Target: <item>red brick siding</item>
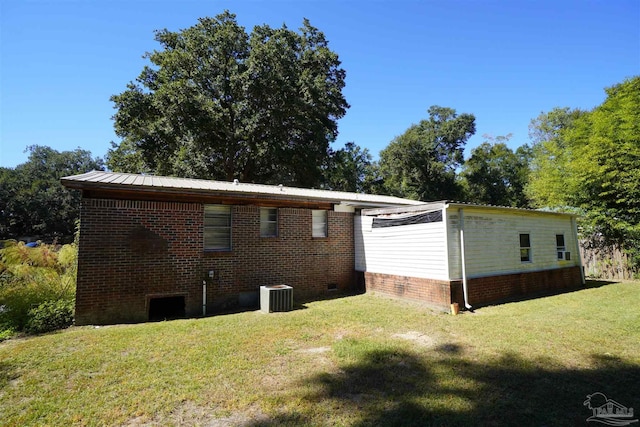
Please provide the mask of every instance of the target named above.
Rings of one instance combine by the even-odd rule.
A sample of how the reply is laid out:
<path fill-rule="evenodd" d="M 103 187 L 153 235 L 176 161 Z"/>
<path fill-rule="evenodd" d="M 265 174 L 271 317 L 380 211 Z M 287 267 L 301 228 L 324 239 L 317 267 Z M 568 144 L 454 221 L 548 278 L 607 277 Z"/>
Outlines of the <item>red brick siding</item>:
<path fill-rule="evenodd" d="M 448 307 L 452 301 L 452 287 L 450 282 L 446 280 L 441 280 L 392 275 L 376 273 L 365 272 L 365 284 L 367 292 L 377 292 L 391 296 L 416 300 L 443 307 Z"/>
<path fill-rule="evenodd" d="M 472 306 L 483 305 L 520 297 L 542 293 L 550 293 L 579 287 L 582 282 L 580 267 L 567 268 L 469 279 L 468 284 L 469 302 Z M 366 272 L 364 275 L 367 292 L 373 291 L 392 296 L 421 301 L 448 310 L 451 303 L 458 302 L 462 308 L 464 301 L 461 281 L 447 281 L 390 275 Z"/>
<path fill-rule="evenodd" d="M 212 310 L 236 304 L 240 293 L 257 291 L 260 285 L 282 283 L 292 284 L 296 298 L 326 293 L 329 284 L 336 284 L 340 290 L 352 287 L 354 258 L 353 241 L 353 214 L 328 212 L 329 238 L 311 239 L 311 209 L 280 208 L 278 222 L 279 233 L 277 238 L 260 238 L 259 208 L 254 206 L 234 206 L 232 210 L 232 250 L 228 252 L 205 252 L 203 248 L 203 223 L 204 209 L 202 203 L 190 203 L 96 199 L 83 199 L 82 203 L 76 310 L 76 324 L 97 324 L 146 321 L 148 317 L 148 301 L 151 296 L 184 295 L 187 315 L 192 316 L 202 313 L 202 282 L 209 270 L 215 270 L 215 278 L 208 281 L 208 307 Z"/>
<path fill-rule="evenodd" d="M 260 237 L 260 214 L 259 207 L 251 206 L 235 206 L 232 213 L 232 244 L 233 248 L 231 252 L 207 252 L 204 256 L 204 271 L 213 270 L 219 272 L 209 296 L 212 304 L 221 303 L 240 292 L 256 291 L 261 285 L 286 284 L 293 286 L 295 297 L 306 297 L 326 293 L 329 284 L 335 284 L 341 290 L 350 289 L 353 284 L 354 261 L 353 214 L 328 211 L 329 233 L 327 238 L 312 238 L 312 215 L 310 209 L 278 208 L 278 237 Z"/>
<path fill-rule="evenodd" d="M 468 284 L 469 301 L 471 305 L 481 305 L 523 296 L 542 293 L 551 293 L 581 286 L 582 282 L 580 267 L 570 267 L 566 268 L 532 272 L 469 279 Z"/>

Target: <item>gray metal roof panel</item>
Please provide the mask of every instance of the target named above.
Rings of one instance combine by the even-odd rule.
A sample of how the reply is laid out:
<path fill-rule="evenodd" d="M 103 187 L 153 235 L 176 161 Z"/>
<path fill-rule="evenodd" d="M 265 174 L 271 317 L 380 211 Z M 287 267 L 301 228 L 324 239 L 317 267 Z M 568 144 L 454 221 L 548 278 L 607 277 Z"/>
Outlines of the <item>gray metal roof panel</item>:
<path fill-rule="evenodd" d="M 315 199 L 363 205 L 414 205 L 421 204 L 421 202 L 397 197 L 312 189 L 248 183 L 240 183 L 169 177 L 164 177 L 97 171 L 93 171 L 88 173 L 61 178 L 62 183 L 68 183 L 72 186 L 82 186 L 87 183 L 90 188 L 96 184 L 102 184 L 106 187 L 119 188 L 143 188 L 148 187 L 159 188 L 226 192 L 240 194 L 274 196 L 281 198 L 286 197 Z"/>
<path fill-rule="evenodd" d="M 566 212 L 560 212 L 544 210 L 502 206 L 477 204 L 471 203 L 443 201 L 429 202 L 408 206 L 386 207 L 375 209 L 364 209 L 361 214 L 368 216 L 387 215 L 396 215 L 408 213 L 424 212 L 434 210 L 446 208 L 460 208 L 487 209 L 495 211 L 501 210 L 516 213 L 551 214 L 570 216 L 578 216 L 577 214 Z"/>

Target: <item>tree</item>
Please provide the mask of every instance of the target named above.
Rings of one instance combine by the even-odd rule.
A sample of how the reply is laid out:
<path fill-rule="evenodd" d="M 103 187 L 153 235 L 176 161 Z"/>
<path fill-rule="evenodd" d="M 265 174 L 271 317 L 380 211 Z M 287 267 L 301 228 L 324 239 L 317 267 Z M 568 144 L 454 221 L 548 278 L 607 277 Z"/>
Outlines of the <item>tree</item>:
<path fill-rule="evenodd" d="M 107 165 L 114 170 L 136 172 L 141 168 L 160 174 L 211 179 L 220 179 L 316 186 L 321 183 L 323 170 L 329 156 L 329 145 L 337 136 L 337 120 L 343 117 L 349 106 L 342 94 L 346 73 L 340 66 L 338 55 L 329 49 L 325 36 L 305 19 L 298 33 L 285 27 L 274 29 L 266 25 L 255 27 L 250 35 L 236 21 L 236 16 L 227 11 L 213 18 L 202 18 L 192 27 L 176 32 L 165 30 L 157 31 L 155 39 L 162 45 L 162 49 L 145 55 L 153 65 L 145 67 L 135 83 L 130 83 L 124 92 L 111 98 L 117 111 L 114 117 L 116 134 L 124 139 L 120 145 L 109 152 Z"/>
<path fill-rule="evenodd" d="M 454 109 L 437 106 L 433 106 L 428 109 L 429 118 L 411 126 L 401 135 L 395 138 L 380 154 L 380 173 L 387 193 L 392 195 L 426 201 L 446 199 L 457 199 L 462 192 L 456 180 L 456 171 L 463 163 L 463 152 L 466 142 L 475 132 L 475 117 L 470 114 L 457 115 Z"/>
<path fill-rule="evenodd" d="M 530 165 L 530 178 L 525 190 L 528 198 L 538 207 L 553 207 L 568 206 L 571 202 L 567 199 L 568 173 L 568 168 L 573 158 L 569 148 L 570 142 L 566 140 L 565 134 L 573 125 L 576 120 L 587 113 L 579 109 L 561 108 L 556 107 L 550 113 L 541 113 L 537 118 L 532 120 L 529 126 L 529 135 L 532 142 Z M 573 185 L 579 185 L 573 181 Z"/>
<path fill-rule="evenodd" d="M 514 153 L 506 144 L 512 135 L 500 136 L 494 138 L 489 135 L 483 135 L 488 140 L 472 150 L 470 158 L 465 162 L 461 175 L 467 194 L 466 200 L 470 202 L 493 205 L 519 207 L 528 207 L 528 201 L 524 193 L 524 189 L 528 179 L 529 164 L 528 159 L 530 150 L 527 145 L 520 147 Z"/>
<path fill-rule="evenodd" d="M 529 127 L 529 136 L 532 143 L 535 146 L 541 143 L 559 138 L 562 131 L 570 127 L 576 119 L 586 112 L 579 109 L 571 109 L 568 107 L 557 107 L 547 113 L 541 112 L 537 118 L 531 120 Z"/>
<path fill-rule="evenodd" d="M 79 216 L 80 201 L 81 195 L 77 192 L 66 189 L 60 182 L 61 177 L 102 169 L 103 165 L 101 158 L 92 158 L 89 151 L 80 149 L 58 152 L 48 146 L 28 146 L 29 156 L 28 161 L 13 168 L 0 168 L 0 239 L 18 238 L 24 236 L 34 236 L 51 241 L 57 239 L 67 242 L 72 241 L 75 228 L 75 222 Z"/>
<path fill-rule="evenodd" d="M 632 249 L 640 262 L 640 105 L 640 77 L 636 77 L 607 89 L 607 99 L 590 113 L 580 117 L 566 133 L 566 137 L 570 144 L 573 160 L 570 165 L 570 178 L 581 185 L 571 187 L 570 202 L 586 211 L 586 220 L 594 229 L 627 249 Z"/>
<path fill-rule="evenodd" d="M 124 139 L 119 145 L 112 141 L 111 142 L 111 149 L 109 149 L 105 157 L 105 162 L 111 171 L 118 172 L 140 173 L 147 174 L 152 172 L 151 168 L 146 163 L 141 152 L 130 139 Z"/>
<path fill-rule="evenodd" d="M 372 157 L 367 148 L 363 149 L 352 142 L 347 142 L 343 148 L 332 153 L 329 160 L 329 164 L 325 173 L 326 180 L 325 187 L 329 189 L 339 191 L 358 192 L 360 193 L 367 192 L 367 187 L 372 166 Z"/>
<path fill-rule="evenodd" d="M 636 265 L 640 266 L 640 187 L 640 98 L 640 77 L 635 77 L 606 89 L 607 99 L 592 111 L 576 114 L 551 139 L 539 142 L 534 148 L 530 191 L 538 205 L 557 206 L 572 206 L 579 209 L 583 214 L 581 225 L 586 232 L 596 234 L 606 243 L 618 244 L 634 257 Z"/>

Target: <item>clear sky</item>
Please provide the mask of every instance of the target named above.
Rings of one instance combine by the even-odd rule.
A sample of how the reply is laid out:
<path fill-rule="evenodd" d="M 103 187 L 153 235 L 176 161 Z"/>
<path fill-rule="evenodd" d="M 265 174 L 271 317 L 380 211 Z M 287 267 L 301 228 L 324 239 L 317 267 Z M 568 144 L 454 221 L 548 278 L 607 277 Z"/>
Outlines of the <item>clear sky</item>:
<path fill-rule="evenodd" d="M 124 91 L 127 83 L 137 77 L 147 61 L 141 58 L 144 52 L 159 48 L 152 31 L 165 28 L 174 31 L 194 25 L 198 17 L 213 16 L 228 8 L 249 33 L 255 24 L 299 28 L 304 17 L 326 34 L 331 49 L 338 53 L 348 77 L 344 93 L 351 107 L 339 124 L 340 135 L 332 147 L 339 148 L 351 140 L 376 156 L 395 137 L 426 116 L 429 105 L 452 107 L 459 113 L 475 114 L 477 133 L 467 144 L 467 153 L 484 140 L 482 134 L 501 135 L 512 133 L 511 148 L 527 143 L 529 120 L 559 105 L 591 110 L 605 99 L 604 88 L 640 73 L 640 0 L 567 1 L 427 0 L 256 1 L 56 0 L 0 0 L 0 166 L 13 167 L 27 160 L 26 146 L 44 144 L 62 152 L 80 147 L 102 157 L 117 138 L 113 131 L 111 95 Z"/>

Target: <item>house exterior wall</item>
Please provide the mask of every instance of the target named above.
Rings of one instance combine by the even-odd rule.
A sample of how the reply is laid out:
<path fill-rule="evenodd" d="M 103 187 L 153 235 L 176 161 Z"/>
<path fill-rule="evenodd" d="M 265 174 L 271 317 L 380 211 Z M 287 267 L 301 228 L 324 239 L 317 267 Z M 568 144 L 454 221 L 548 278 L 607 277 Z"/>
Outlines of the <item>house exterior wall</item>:
<path fill-rule="evenodd" d="M 76 302 L 76 323 L 80 325 L 148 321 L 149 300 L 155 297 L 184 296 L 186 316 L 195 316 L 202 313 L 202 281 L 207 280 L 207 307 L 209 312 L 236 306 L 241 295 L 256 293 L 261 285 L 286 283 L 293 286 L 295 299 L 324 294 L 330 289 L 344 290 L 350 288 L 354 281 L 353 213 L 328 211 L 328 238 L 312 238 L 311 209 L 280 207 L 278 211 L 278 237 L 260 238 L 260 208 L 256 206 L 232 206 L 232 250 L 222 252 L 204 251 L 204 205 L 200 203 L 84 198 L 82 202 Z M 215 275 L 211 280 L 207 273 L 212 269 Z"/>
<path fill-rule="evenodd" d="M 469 303 L 473 306 L 483 305 L 522 297 L 553 293 L 565 290 L 578 288 L 582 282 L 580 267 L 574 266 L 547 270 L 473 278 L 468 281 Z"/>
<path fill-rule="evenodd" d="M 456 302 L 461 302 L 462 289 L 460 281 L 452 282 L 448 280 L 443 280 L 377 273 L 365 272 L 364 274 L 367 292 L 379 293 L 396 298 L 408 299 L 425 303 L 430 306 L 437 308 L 448 310 L 451 303 Z"/>
<path fill-rule="evenodd" d="M 380 228 L 372 228 L 373 217 L 367 216 L 356 216 L 354 220 L 355 236 L 355 255 L 357 271 L 407 277 L 426 278 L 440 280 L 448 280 L 445 221 Z"/>
<path fill-rule="evenodd" d="M 532 212 L 521 210 L 511 211 L 492 208 L 464 207 L 465 262 L 468 281 L 469 301 L 470 305 L 484 305 L 506 300 L 579 287 L 582 283 L 581 270 L 576 236 L 571 216 Z M 432 223 L 371 229 L 372 217 L 356 217 L 354 223 L 355 230 L 356 270 L 364 272 L 366 290 L 391 296 L 417 300 L 448 310 L 451 303 L 463 304 L 459 210 L 455 208 L 447 208 L 443 216 L 445 221 Z M 531 262 L 522 262 L 520 258 L 520 233 L 530 234 L 532 257 Z M 566 250 L 571 252 L 571 260 L 557 260 L 556 234 L 564 235 Z"/>
<path fill-rule="evenodd" d="M 559 292 L 563 290 L 579 288 L 581 281 L 580 267 L 567 267 L 557 269 L 501 275 L 494 275 L 470 279 L 468 283 L 469 295 L 469 303 L 474 307 L 516 299 Z M 433 307 L 448 311 L 451 303 L 457 303 L 464 308 L 464 300 L 461 280 L 441 280 L 365 272 L 364 275 L 367 292 L 379 293 L 392 297 L 409 299 L 422 302 Z"/>
<path fill-rule="evenodd" d="M 571 217 L 566 215 L 558 215 L 523 211 L 511 212 L 475 208 L 463 208 L 466 272 L 468 278 L 474 278 L 575 267 L 580 265 L 578 245 Z M 460 255 L 459 211 L 455 209 L 447 209 L 448 244 L 450 256 L 449 275 L 450 280 L 462 279 Z M 521 233 L 530 234 L 532 257 L 531 262 L 521 262 L 520 257 L 520 244 L 519 237 Z M 556 234 L 564 234 L 566 250 L 571 252 L 571 261 L 557 260 L 556 241 Z"/>

